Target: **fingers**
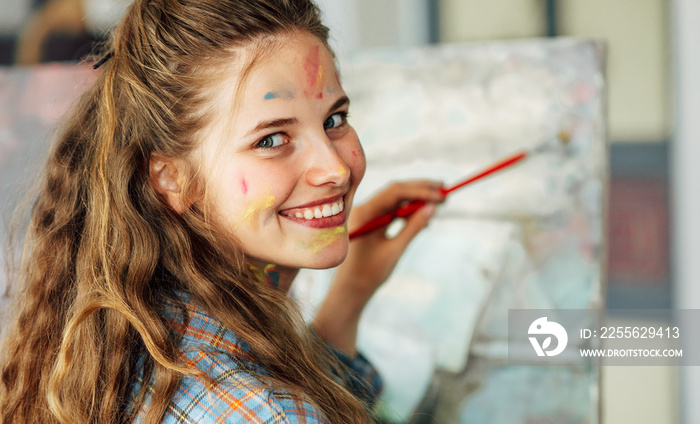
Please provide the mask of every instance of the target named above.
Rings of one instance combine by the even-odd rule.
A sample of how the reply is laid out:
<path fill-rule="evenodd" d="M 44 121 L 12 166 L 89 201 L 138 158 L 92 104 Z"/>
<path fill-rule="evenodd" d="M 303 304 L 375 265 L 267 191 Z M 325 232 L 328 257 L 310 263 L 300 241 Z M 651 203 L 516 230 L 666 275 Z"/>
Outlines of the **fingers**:
<path fill-rule="evenodd" d="M 413 180 L 415 181 L 394 182 L 371 200 L 373 212 L 379 214 L 391 211 L 404 202 L 419 199 L 424 200 L 429 203 L 440 203 L 444 201 L 445 197 L 441 190 L 444 186 L 441 182 L 428 180 Z"/>
<path fill-rule="evenodd" d="M 388 197 L 393 197 L 394 201 L 421 199 L 427 202 L 440 202 L 444 200 L 444 195 L 441 190 L 444 186 L 442 182 L 427 180 L 415 180 L 413 181 L 396 182 L 390 185 L 388 189 L 390 196 Z"/>
<path fill-rule="evenodd" d="M 351 232 L 360 226 L 374 219 L 396 211 L 396 210 L 412 201 L 421 200 L 429 204 L 436 204 L 444 202 L 443 184 L 437 181 L 425 180 L 412 180 L 410 181 L 396 182 L 391 184 L 364 204 L 353 209 L 350 220 Z M 415 220 L 407 219 L 407 223 L 421 226 L 417 228 L 403 229 L 401 233 L 407 231 L 414 234 L 427 224 L 427 220 L 421 224 L 422 219 Z M 370 236 L 384 238 L 384 232 L 381 228 L 364 237 Z M 426 207 L 424 207 L 412 215 L 416 215 Z M 433 210 L 434 206 L 428 210 Z"/>
<path fill-rule="evenodd" d="M 397 236 L 392 239 L 392 242 L 397 244 L 397 247 L 403 251 L 415 236 L 423 229 L 427 226 L 430 220 L 435 215 L 436 203 L 428 203 L 406 219 L 406 223 L 404 227 Z"/>

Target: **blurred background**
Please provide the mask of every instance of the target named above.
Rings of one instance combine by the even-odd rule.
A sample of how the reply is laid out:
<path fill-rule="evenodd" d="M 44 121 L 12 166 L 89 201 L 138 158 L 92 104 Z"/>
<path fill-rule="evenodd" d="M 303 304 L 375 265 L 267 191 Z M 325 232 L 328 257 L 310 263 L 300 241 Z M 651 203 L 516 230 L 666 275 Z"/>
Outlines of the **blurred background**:
<path fill-rule="evenodd" d="M 475 41 L 568 36 L 604 39 L 607 44 L 608 117 L 610 148 L 610 177 L 608 219 L 607 308 L 612 309 L 677 309 L 700 308 L 700 261 L 695 258 L 700 249 L 700 196 L 693 182 L 700 182 L 700 167 L 693 165 L 700 156 L 700 5 L 697 0 L 379 0 L 317 0 L 323 9 L 340 60 L 355 50 L 383 46 L 408 46 Z M 56 61 L 79 61 L 96 46 L 129 3 L 125 0 L 0 0 L 0 66 L 17 66 Z M 602 423 L 700 423 L 700 407 L 691 395 L 700 391 L 700 371 L 693 367 L 605 367 L 602 371 Z"/>

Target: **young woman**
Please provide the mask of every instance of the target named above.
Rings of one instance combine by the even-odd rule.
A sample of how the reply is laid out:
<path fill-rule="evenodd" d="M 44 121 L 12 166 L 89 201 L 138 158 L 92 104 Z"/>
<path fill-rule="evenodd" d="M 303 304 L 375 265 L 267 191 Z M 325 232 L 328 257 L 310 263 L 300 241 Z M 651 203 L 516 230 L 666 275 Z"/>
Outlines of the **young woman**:
<path fill-rule="evenodd" d="M 438 183 L 421 181 L 394 184 L 350 215 L 353 196 L 366 168 L 357 135 L 347 121 L 349 102 L 341 86 L 317 7 L 309 0 L 137 0 L 111 38 L 110 59 L 101 66 L 99 80 L 83 98 L 53 147 L 32 212 L 13 326 L 4 341 L 0 393 L 0 423 L 154 423 L 307 422 L 358 423 L 370 420 L 368 409 L 379 389 L 378 376 L 354 347 L 358 320 L 367 301 L 388 275 L 412 237 L 427 224 L 436 203 L 443 200 Z M 328 268 L 340 265 L 335 283 L 310 328 L 306 327 L 286 293 L 299 268 Z M 349 243 L 346 231 L 411 199 L 425 199 L 429 204 L 410 218 L 399 236 L 387 240 L 381 231 Z"/>

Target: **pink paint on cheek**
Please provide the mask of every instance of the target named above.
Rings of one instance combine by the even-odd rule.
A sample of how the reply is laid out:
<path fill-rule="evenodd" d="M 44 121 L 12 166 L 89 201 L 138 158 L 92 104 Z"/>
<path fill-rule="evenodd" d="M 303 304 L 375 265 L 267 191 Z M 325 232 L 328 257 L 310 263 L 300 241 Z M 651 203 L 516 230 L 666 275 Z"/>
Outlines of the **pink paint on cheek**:
<path fill-rule="evenodd" d="M 247 194 L 248 188 L 247 183 L 244 177 L 241 181 L 241 185 L 242 191 L 244 195 Z"/>

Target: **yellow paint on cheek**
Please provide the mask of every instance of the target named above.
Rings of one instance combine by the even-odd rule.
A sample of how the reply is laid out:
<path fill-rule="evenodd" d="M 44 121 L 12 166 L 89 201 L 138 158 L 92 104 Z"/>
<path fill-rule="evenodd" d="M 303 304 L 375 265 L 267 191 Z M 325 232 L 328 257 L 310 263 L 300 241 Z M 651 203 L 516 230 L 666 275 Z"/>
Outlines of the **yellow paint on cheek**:
<path fill-rule="evenodd" d="M 267 194 L 256 199 L 248 206 L 243 216 L 243 221 L 245 221 L 256 231 L 258 227 L 258 218 L 260 213 L 273 205 L 275 201 L 275 197 L 269 193 L 269 188 Z"/>
<path fill-rule="evenodd" d="M 337 171 L 338 174 L 341 175 L 345 175 L 347 172 L 347 168 L 345 166 L 341 165 L 340 165 Z"/>
<path fill-rule="evenodd" d="M 330 245 L 337 240 L 344 236 L 348 232 L 344 226 L 339 226 L 333 228 L 325 229 L 321 230 L 320 233 L 312 245 L 312 249 L 313 253 L 317 253 Z"/>

